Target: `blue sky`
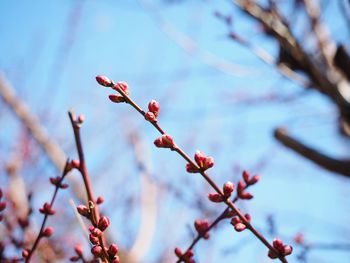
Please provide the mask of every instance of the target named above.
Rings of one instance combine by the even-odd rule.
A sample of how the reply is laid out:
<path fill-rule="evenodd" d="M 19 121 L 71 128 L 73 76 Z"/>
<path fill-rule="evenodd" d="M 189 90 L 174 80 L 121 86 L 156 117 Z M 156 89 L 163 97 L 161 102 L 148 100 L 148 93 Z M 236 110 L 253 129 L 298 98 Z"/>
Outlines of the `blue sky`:
<path fill-rule="evenodd" d="M 215 157 L 216 165 L 212 171 L 213 177 L 219 184 L 237 177 L 236 166 L 262 174 L 262 181 L 252 190 L 256 198 L 241 206 L 253 215 L 253 222 L 262 230 L 266 229 L 266 217 L 272 213 L 275 217 L 279 232 L 286 240 L 301 230 L 311 242 L 344 242 L 349 235 L 350 229 L 347 223 L 350 211 L 345 200 L 349 191 L 350 181 L 321 169 L 282 147 L 272 137 L 273 128 L 286 125 L 293 134 L 318 148 L 336 156 L 344 157 L 349 155 L 349 142 L 338 136 L 336 110 L 330 102 L 314 91 L 287 102 L 259 102 L 259 98 L 272 93 L 285 96 L 301 93 L 301 87 L 284 79 L 272 68 L 262 63 L 247 50 L 227 39 L 227 27 L 212 14 L 217 11 L 233 15 L 234 29 L 260 47 L 266 49 L 272 56 L 277 54 L 275 43 L 264 37 L 256 24 L 242 15 L 229 1 L 181 1 L 177 4 L 165 4 L 160 1 L 94 1 L 90 0 L 34 1 L 29 2 L 3 0 L 0 5 L 0 68 L 20 96 L 41 119 L 51 134 L 69 155 L 75 155 L 73 138 L 66 111 L 72 107 L 87 118 L 82 131 L 88 163 L 98 192 L 103 193 L 107 200 L 115 200 L 124 205 L 129 199 L 138 200 L 140 181 L 127 135 L 130 130 L 136 130 L 145 143 L 155 178 L 164 182 L 174 184 L 188 200 L 200 193 L 204 197 L 209 190 L 201 178 L 184 173 L 185 162 L 169 151 L 155 149 L 151 143 L 159 135 L 128 106 L 109 104 L 106 90 L 100 89 L 93 78 L 98 74 L 105 74 L 116 81 L 125 80 L 130 84 L 131 96 L 145 108 L 151 99 L 159 100 L 161 107 L 159 122 L 191 155 L 197 148 Z M 159 202 L 158 225 L 146 262 L 155 262 L 161 250 L 171 250 L 178 245 L 184 249 L 190 242 L 188 227 L 201 214 L 177 200 L 170 192 L 160 190 L 162 198 Z M 212 240 L 200 243 L 197 254 L 199 262 L 220 262 L 224 259 L 240 262 L 269 262 L 265 259 L 266 249 L 248 233 L 236 234 L 230 226 L 224 226 L 212 234 Z M 120 208 L 111 202 L 107 204 L 113 207 L 113 232 L 123 248 L 130 246 L 136 234 L 139 212 L 137 207 L 128 214 L 129 226 L 125 226 L 125 207 Z M 0 158 L 6 158 L 6 152 L 12 150 L 21 127 L 12 114 L 5 112 L 1 118 L 6 124 L 0 133 L 2 147 Z M 325 10 L 325 19 L 330 25 L 334 39 L 346 41 L 344 22 L 339 16 L 339 5 L 331 2 Z M 310 262 L 345 262 L 350 252 L 315 251 L 310 254 Z M 237 253 L 221 253 L 245 239 L 251 240 Z M 175 224 L 177 229 L 168 237 L 163 233 Z M 256 103 L 244 104 L 244 98 L 258 98 Z M 41 168 L 52 172 L 44 158 L 41 162 Z M 260 169 L 254 167 L 262 160 L 268 160 Z M 229 68 L 228 72 L 217 66 L 218 62 Z M 298 28 L 303 29 L 303 21 L 298 21 Z M 183 43 L 188 44 L 192 49 L 185 49 Z M 215 62 L 208 65 L 208 56 Z"/>

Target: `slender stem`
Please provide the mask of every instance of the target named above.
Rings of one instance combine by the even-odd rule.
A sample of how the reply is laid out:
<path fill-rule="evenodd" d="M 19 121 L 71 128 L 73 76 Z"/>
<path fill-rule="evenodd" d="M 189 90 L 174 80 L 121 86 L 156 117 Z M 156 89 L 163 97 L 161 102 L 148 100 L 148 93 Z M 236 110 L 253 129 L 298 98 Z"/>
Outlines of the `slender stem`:
<path fill-rule="evenodd" d="M 285 257 L 281 255 L 248 221 L 245 217 L 235 205 L 232 201 L 225 197 L 222 191 L 217 185 L 204 170 L 200 169 L 200 167 L 179 147 L 176 145 L 171 149 L 175 151 L 194 167 L 198 169 L 203 178 L 207 181 L 218 194 L 225 198 L 224 203 L 229 207 L 235 212 L 250 231 L 270 250 L 284 263 L 288 262 Z M 145 113 L 136 102 L 135 102 L 117 85 L 112 82 L 111 87 L 122 95 L 127 103 L 128 103 L 134 108 L 144 117 Z M 165 132 L 156 121 L 154 122 L 150 122 L 162 135 L 166 133 Z"/>
<path fill-rule="evenodd" d="M 74 114 L 71 110 L 68 113 L 73 129 L 76 145 L 80 163 L 79 170 L 82 176 L 87 195 L 88 202 L 88 206 L 90 210 L 92 215 L 91 222 L 94 227 L 98 227 L 97 226 L 100 216 L 100 212 L 99 214 L 98 206 L 95 202 L 95 199 L 93 193 L 92 186 L 89 174 L 86 166 L 85 159 L 80 133 L 80 126 L 75 119 Z M 110 262 L 105 246 L 105 238 L 103 233 L 99 238 L 100 245 L 102 249 L 104 259 Z"/>
<path fill-rule="evenodd" d="M 32 248 L 29 251 L 29 253 L 25 260 L 26 263 L 29 263 L 33 254 L 37 247 L 42 237 L 43 229 L 44 231 L 45 226 L 48 216 L 48 214 L 45 214 L 43 221 L 41 225 L 40 230 L 37 236 Z M 69 172 L 67 168 L 68 162 L 68 160 L 67 160 L 60 179 L 58 183 L 55 186 L 55 190 L 50 203 L 51 208 L 52 208 L 56 198 L 58 191 L 63 180 L 68 173 Z"/>

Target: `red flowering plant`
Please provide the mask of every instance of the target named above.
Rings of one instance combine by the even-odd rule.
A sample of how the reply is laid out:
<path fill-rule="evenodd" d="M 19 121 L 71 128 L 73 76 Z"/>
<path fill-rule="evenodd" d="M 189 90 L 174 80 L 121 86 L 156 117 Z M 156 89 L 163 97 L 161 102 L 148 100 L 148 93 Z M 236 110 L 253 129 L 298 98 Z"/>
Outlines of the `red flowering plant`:
<path fill-rule="evenodd" d="M 165 132 L 158 122 L 158 117 L 160 110 L 160 103 L 154 100 L 150 101 L 148 105 L 148 111 L 145 111 L 130 97 L 129 88 L 126 82 L 120 82 L 116 83 L 105 76 L 99 75 L 95 78 L 101 86 L 109 87 L 117 93 L 108 96 L 113 103 L 126 103 L 130 105 L 144 117 L 161 135 L 154 142 L 155 146 L 159 148 L 167 148 L 179 154 L 186 162 L 186 171 L 190 173 L 199 173 L 212 188 L 214 192 L 208 194 L 209 200 L 216 203 L 225 203 L 227 207 L 211 224 L 205 219 L 195 219 L 194 226 L 197 232 L 197 236 L 189 247 L 183 252 L 178 246 L 175 250 L 175 253 L 178 258 L 178 262 L 195 262 L 193 258 L 194 254 L 192 248 L 201 238 L 208 239 L 210 229 L 224 219 L 231 218 L 231 223 L 236 231 L 240 232 L 246 229 L 250 231 L 262 244 L 268 248 L 268 256 L 272 259 L 277 258 L 282 262 L 287 262 L 286 256 L 292 253 L 292 247 L 284 244 L 277 238 L 272 244 L 251 224 L 251 215 L 242 213 L 235 204 L 238 199 L 252 199 L 253 195 L 246 191 L 248 187 L 258 182 L 260 177 L 258 176 L 251 176 L 247 171 L 243 172 L 242 180 L 238 182 L 235 198 L 231 198 L 235 188 L 233 182 L 226 182 L 221 189 L 215 182 L 206 171 L 214 166 L 214 158 L 206 155 L 200 151 L 196 151 L 193 159 L 177 144 L 172 136 Z"/>

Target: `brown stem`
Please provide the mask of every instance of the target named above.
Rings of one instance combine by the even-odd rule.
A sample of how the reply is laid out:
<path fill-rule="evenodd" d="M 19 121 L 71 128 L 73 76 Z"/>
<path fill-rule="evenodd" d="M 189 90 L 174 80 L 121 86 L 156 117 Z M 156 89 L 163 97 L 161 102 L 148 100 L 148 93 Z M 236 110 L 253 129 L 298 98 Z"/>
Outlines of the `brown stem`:
<path fill-rule="evenodd" d="M 85 160 L 83 148 L 81 140 L 80 131 L 80 125 L 75 119 L 74 114 L 71 110 L 68 113 L 73 129 L 76 145 L 80 163 L 79 170 L 82 176 L 87 195 L 88 202 L 88 206 L 91 212 L 91 222 L 93 226 L 97 227 L 98 222 L 100 217 L 100 215 L 97 204 L 96 204 L 92 189 L 92 186 L 86 165 Z M 103 251 L 103 255 L 104 259 L 110 262 L 108 254 L 105 247 L 105 239 L 104 232 L 99 238 L 100 245 Z"/>
<path fill-rule="evenodd" d="M 45 214 L 40 230 L 37 236 L 32 248 L 29 251 L 29 253 L 25 260 L 26 263 L 29 263 L 33 254 L 37 247 L 40 241 L 43 236 L 42 235 L 48 216 L 48 214 Z M 56 198 L 58 191 L 60 188 L 60 186 L 65 177 L 68 173 L 69 172 L 68 167 L 68 160 L 67 160 L 60 179 L 58 183 L 56 184 L 54 193 L 51 200 L 50 204 L 51 208 L 52 208 Z"/>
<path fill-rule="evenodd" d="M 245 217 L 239 210 L 232 201 L 225 197 L 222 191 L 217 185 L 204 170 L 200 169 L 200 167 L 179 147 L 176 145 L 171 149 L 178 153 L 181 156 L 190 164 L 194 167 L 198 169 L 203 178 L 211 185 L 213 189 L 225 199 L 224 201 L 227 206 L 231 208 L 235 212 L 250 231 L 270 250 L 284 263 L 288 262 L 284 256 L 280 255 L 276 249 L 252 226 Z M 134 108 L 143 116 L 145 115 L 145 112 L 139 107 L 137 103 L 132 100 L 124 91 L 112 82 L 110 86 L 124 97 L 125 101 L 131 105 Z M 161 134 L 165 134 L 165 131 L 159 126 L 158 122 L 150 122 Z"/>

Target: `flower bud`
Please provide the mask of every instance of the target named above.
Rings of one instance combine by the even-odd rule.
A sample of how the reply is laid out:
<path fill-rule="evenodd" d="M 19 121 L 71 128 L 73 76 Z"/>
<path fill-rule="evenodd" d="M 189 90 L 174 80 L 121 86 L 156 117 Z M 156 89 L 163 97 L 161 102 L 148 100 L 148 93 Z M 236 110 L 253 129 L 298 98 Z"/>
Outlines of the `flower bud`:
<path fill-rule="evenodd" d="M 4 210 L 5 210 L 6 206 L 7 206 L 6 202 L 0 202 L 0 212 Z"/>
<path fill-rule="evenodd" d="M 117 90 L 119 89 L 123 91 L 126 95 L 129 95 L 129 91 L 127 82 L 123 81 L 119 82 L 116 84 L 115 85 L 113 88 L 113 89 Z"/>
<path fill-rule="evenodd" d="M 42 236 L 46 237 L 50 237 L 53 233 L 54 231 L 53 227 L 48 227 L 44 229 L 42 233 Z"/>
<path fill-rule="evenodd" d="M 186 171 L 190 173 L 198 173 L 199 171 L 199 169 L 190 163 L 186 164 Z"/>
<path fill-rule="evenodd" d="M 102 231 L 103 231 L 110 225 L 110 221 L 108 217 L 104 216 L 102 216 L 99 220 L 98 224 L 98 228 Z"/>
<path fill-rule="evenodd" d="M 113 258 L 118 252 L 118 247 L 117 245 L 113 243 L 114 244 L 111 244 L 108 250 L 108 253 L 111 258 Z"/>
<path fill-rule="evenodd" d="M 176 247 L 174 251 L 176 255 L 176 256 L 180 258 L 182 255 L 182 250 L 178 247 Z"/>
<path fill-rule="evenodd" d="M 103 86 L 108 87 L 112 86 L 112 81 L 108 78 L 107 77 L 102 75 L 98 75 L 97 77 L 96 75 L 96 80 L 99 84 Z"/>
<path fill-rule="evenodd" d="M 77 262 L 81 259 L 80 258 L 79 256 L 72 256 L 71 258 L 70 256 L 70 261 L 73 262 Z"/>
<path fill-rule="evenodd" d="M 252 177 L 249 181 L 249 185 L 253 185 L 259 181 L 260 180 L 260 176 L 258 175 L 256 175 Z"/>
<path fill-rule="evenodd" d="M 27 258 L 29 254 L 29 251 L 27 249 L 23 249 L 22 252 L 22 256 L 23 258 Z"/>
<path fill-rule="evenodd" d="M 75 246 L 74 249 L 77 255 L 81 257 L 83 254 L 83 247 L 82 249 L 81 244 L 80 246 L 79 244 Z"/>
<path fill-rule="evenodd" d="M 91 252 L 95 257 L 99 257 L 102 253 L 102 247 L 100 246 L 95 246 L 91 248 Z"/>
<path fill-rule="evenodd" d="M 154 122 L 156 121 L 156 117 L 154 113 L 149 111 L 146 113 L 145 113 L 144 117 L 147 121 Z"/>
<path fill-rule="evenodd" d="M 249 183 L 250 173 L 248 171 L 244 170 L 242 174 L 242 176 L 244 180 L 244 181 L 247 185 Z"/>
<path fill-rule="evenodd" d="M 100 196 L 99 196 L 96 201 L 96 202 L 98 205 L 103 203 L 104 201 L 104 197 Z"/>
<path fill-rule="evenodd" d="M 91 243 L 95 245 L 99 244 L 99 240 L 97 236 L 94 236 L 94 235 L 90 233 L 89 235 L 89 239 Z"/>
<path fill-rule="evenodd" d="M 154 100 L 151 100 L 148 105 L 148 108 L 150 112 L 152 112 L 157 118 L 160 108 L 160 106 L 158 102 Z"/>
<path fill-rule="evenodd" d="M 40 213 L 48 215 L 53 215 L 55 214 L 55 210 L 53 210 L 50 204 L 46 202 L 47 203 L 44 203 L 43 207 L 39 209 Z"/>
<path fill-rule="evenodd" d="M 89 217 L 89 209 L 84 205 L 78 205 L 77 208 L 78 213 L 83 216 L 85 217 Z"/>
<path fill-rule="evenodd" d="M 223 190 L 225 197 L 230 197 L 232 193 L 234 190 L 234 186 L 232 182 L 226 182 L 223 187 Z"/>
<path fill-rule="evenodd" d="M 110 102 L 111 101 L 115 103 L 120 103 L 125 102 L 125 98 L 121 95 L 117 94 L 113 94 L 109 95 Z"/>
<path fill-rule="evenodd" d="M 173 148 L 175 145 L 175 143 L 171 135 L 165 134 L 163 134 L 163 135 L 155 140 L 154 143 L 158 148 Z"/>
<path fill-rule="evenodd" d="M 220 194 L 216 193 L 209 193 L 208 195 L 208 199 L 213 202 L 217 203 L 225 201 L 224 200 L 224 199 Z"/>

